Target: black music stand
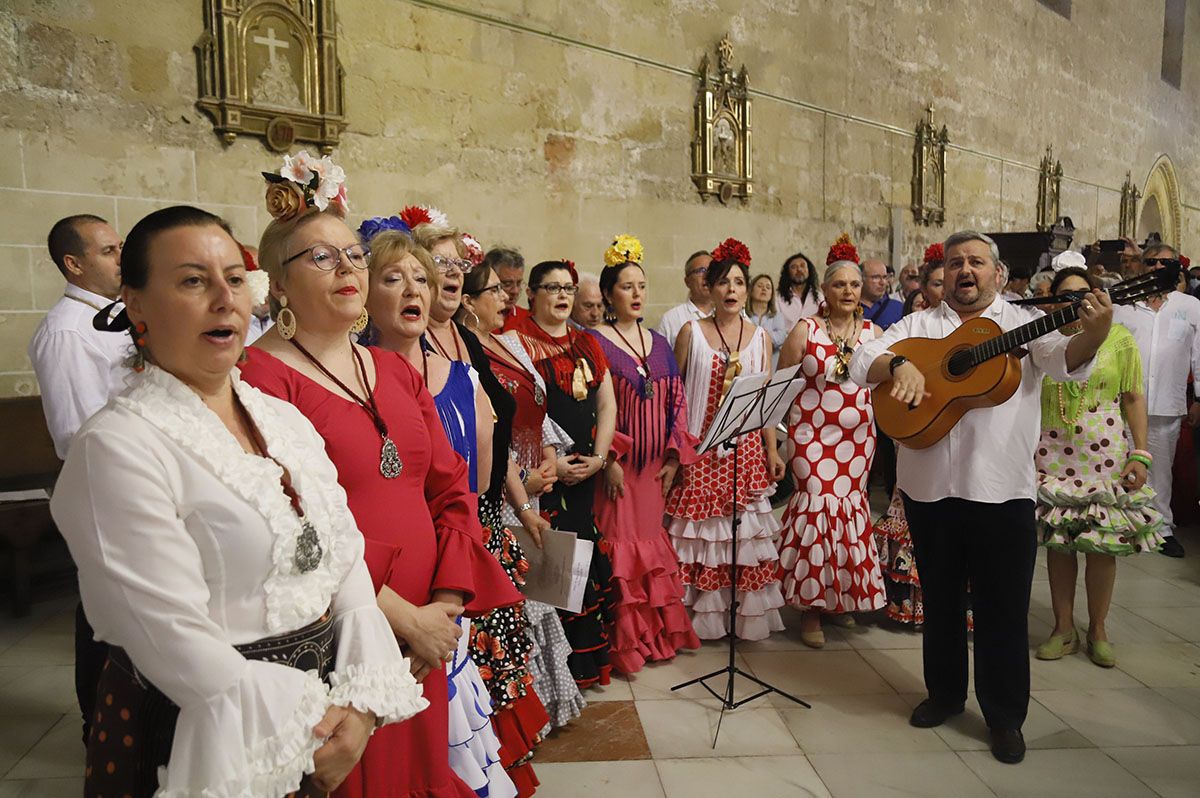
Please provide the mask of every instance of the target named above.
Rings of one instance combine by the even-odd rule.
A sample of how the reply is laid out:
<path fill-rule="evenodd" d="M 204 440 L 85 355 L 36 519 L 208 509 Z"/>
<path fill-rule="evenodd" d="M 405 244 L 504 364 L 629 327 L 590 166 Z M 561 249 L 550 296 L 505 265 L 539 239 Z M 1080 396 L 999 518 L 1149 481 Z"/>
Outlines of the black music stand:
<path fill-rule="evenodd" d="M 673 692 L 698 683 L 721 702 L 721 713 L 713 740 L 715 750 L 725 711 L 731 710 L 771 693 L 776 693 L 806 708 L 811 708 L 810 704 L 777 688 L 738 668 L 736 664 L 738 585 L 740 570 L 738 559 L 738 534 L 739 520 L 736 499 L 739 438 L 748 433 L 778 426 L 805 384 L 798 365 L 781 371 L 772 377 L 766 374 L 746 375 L 734 380 L 697 452 L 703 454 L 720 446 L 732 451 L 733 463 L 733 499 L 730 603 L 729 608 L 728 665 L 718 670 L 670 687 Z M 739 700 L 734 699 L 735 678 L 739 675 L 761 687 L 760 691 Z M 718 693 L 705 681 L 720 675 L 727 676 L 723 693 Z"/>

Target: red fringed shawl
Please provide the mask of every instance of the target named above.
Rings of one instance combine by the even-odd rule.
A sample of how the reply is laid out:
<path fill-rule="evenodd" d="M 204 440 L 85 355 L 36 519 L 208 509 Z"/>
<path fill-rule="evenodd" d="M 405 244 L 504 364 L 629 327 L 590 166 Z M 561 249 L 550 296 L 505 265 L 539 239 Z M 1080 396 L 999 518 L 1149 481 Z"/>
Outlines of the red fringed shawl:
<path fill-rule="evenodd" d="M 551 336 L 536 323 L 531 315 L 521 319 L 516 326 L 522 342 L 545 381 L 554 383 L 565 393 L 572 396 L 572 381 L 578 359 L 586 359 L 591 373 L 591 378 L 587 383 L 589 389 L 595 389 L 604 378 L 608 368 L 607 360 L 593 337 L 568 326 L 566 335 L 557 337 Z"/>

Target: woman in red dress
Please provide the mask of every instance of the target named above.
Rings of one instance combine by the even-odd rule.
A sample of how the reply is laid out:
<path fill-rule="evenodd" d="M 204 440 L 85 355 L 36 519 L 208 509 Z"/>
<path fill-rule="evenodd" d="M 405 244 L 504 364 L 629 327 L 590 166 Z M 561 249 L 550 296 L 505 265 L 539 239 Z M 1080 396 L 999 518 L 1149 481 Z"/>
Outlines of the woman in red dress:
<path fill-rule="evenodd" d="M 273 300 L 280 307 L 274 327 L 250 348 L 241 372 L 244 380 L 295 405 L 315 425 L 337 470 L 351 510 L 365 538 L 365 558 L 383 610 L 409 657 L 431 707 L 410 721 L 382 728 L 373 736 L 359 764 L 337 791 L 337 796 L 381 798 L 474 798 L 474 793 L 450 769 L 448 759 L 448 696 L 444 663 L 453 655 L 460 630 L 452 619 L 520 601 L 520 596 L 483 544 L 473 495 L 469 492 L 466 463 L 452 450 L 420 374 L 399 355 L 353 344 L 349 333 L 363 314 L 368 285 L 366 250 L 341 219 L 342 207 L 336 200 L 324 212 L 308 206 L 308 192 L 275 182 L 268 193 L 268 207 L 276 218 L 262 235 L 260 261 L 271 277 Z M 271 196 L 281 186 L 301 199 Z"/>

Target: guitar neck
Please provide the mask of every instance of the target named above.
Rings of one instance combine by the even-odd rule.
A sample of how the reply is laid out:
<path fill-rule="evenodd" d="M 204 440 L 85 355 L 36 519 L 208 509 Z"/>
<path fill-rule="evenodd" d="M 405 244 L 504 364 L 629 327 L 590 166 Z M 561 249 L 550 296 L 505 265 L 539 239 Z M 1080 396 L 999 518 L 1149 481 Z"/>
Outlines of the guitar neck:
<path fill-rule="evenodd" d="M 1073 303 L 1048 314 L 1044 315 L 1026 324 L 1005 332 L 998 336 L 975 346 L 969 350 L 972 366 L 1007 353 L 1078 319 L 1078 305 Z"/>

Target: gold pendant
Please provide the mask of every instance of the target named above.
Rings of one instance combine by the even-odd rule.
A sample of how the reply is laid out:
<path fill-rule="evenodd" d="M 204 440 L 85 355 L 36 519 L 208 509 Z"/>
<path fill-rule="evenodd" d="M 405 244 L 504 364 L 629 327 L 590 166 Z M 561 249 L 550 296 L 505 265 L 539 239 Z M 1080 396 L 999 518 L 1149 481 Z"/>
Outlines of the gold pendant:
<path fill-rule="evenodd" d="M 580 401 L 584 400 L 587 396 L 587 385 L 592 380 L 593 375 L 589 365 L 584 358 L 578 358 L 575 367 L 572 378 L 572 393 L 575 400 Z"/>

